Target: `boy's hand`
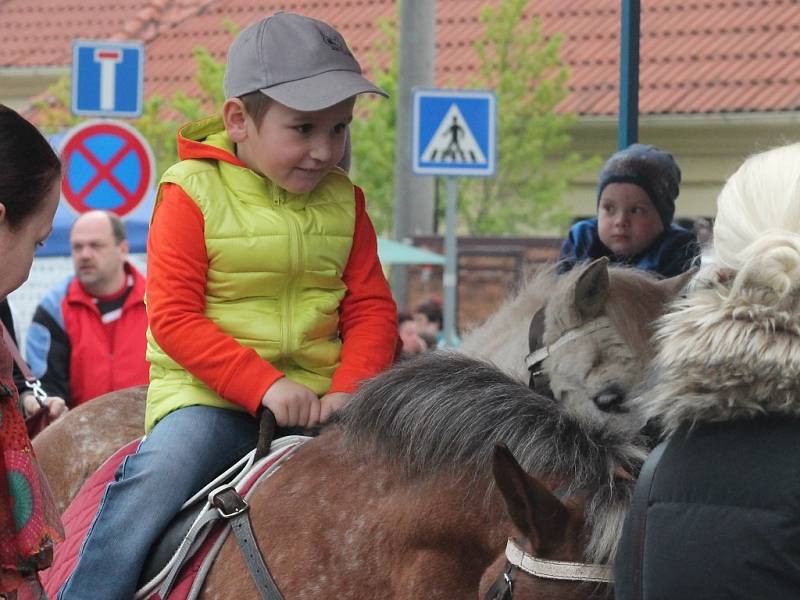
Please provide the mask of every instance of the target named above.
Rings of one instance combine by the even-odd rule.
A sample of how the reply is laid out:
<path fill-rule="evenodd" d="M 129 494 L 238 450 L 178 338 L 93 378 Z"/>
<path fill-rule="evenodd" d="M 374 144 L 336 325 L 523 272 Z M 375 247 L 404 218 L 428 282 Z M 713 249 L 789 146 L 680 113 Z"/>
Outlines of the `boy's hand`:
<path fill-rule="evenodd" d="M 335 392 L 324 395 L 321 399 L 320 423 L 325 423 L 331 417 L 332 413 L 340 409 L 349 401 L 351 394 L 342 392 Z"/>
<path fill-rule="evenodd" d="M 57 396 L 48 396 L 46 406 L 49 411 L 50 416 L 53 420 L 59 417 L 68 411 L 65 400 Z M 22 401 L 25 417 L 30 417 L 39 412 L 42 408 L 32 393 L 25 391 L 22 395 Z"/>
<path fill-rule="evenodd" d="M 282 427 L 299 427 L 308 428 L 316 426 L 320 421 L 320 400 L 312 390 L 301 384 L 294 382 L 284 376 L 271 385 L 262 398 L 261 404 L 271 410 L 274 414 L 278 425 Z"/>

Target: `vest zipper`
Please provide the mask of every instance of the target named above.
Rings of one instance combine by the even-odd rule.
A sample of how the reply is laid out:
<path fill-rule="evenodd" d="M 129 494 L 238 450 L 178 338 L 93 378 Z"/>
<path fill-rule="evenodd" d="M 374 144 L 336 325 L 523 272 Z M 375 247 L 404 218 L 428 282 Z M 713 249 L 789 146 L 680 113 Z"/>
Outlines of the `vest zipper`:
<path fill-rule="evenodd" d="M 281 199 L 280 206 L 285 209 L 284 213 L 288 225 L 289 255 L 288 283 L 284 297 L 283 310 L 284 317 L 282 321 L 283 325 L 282 332 L 281 355 L 285 357 L 290 355 L 294 348 L 292 341 L 293 327 L 293 311 L 295 306 L 296 290 L 298 283 L 298 278 L 301 271 L 302 261 L 302 234 L 300 226 L 292 210 L 285 206 L 284 190 L 281 190 L 280 195 Z"/>

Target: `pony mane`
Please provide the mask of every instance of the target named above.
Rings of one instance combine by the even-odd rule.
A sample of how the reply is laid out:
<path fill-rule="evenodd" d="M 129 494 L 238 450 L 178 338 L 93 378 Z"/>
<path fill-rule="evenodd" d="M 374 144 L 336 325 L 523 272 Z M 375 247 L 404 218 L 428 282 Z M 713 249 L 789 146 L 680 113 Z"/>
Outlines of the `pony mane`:
<path fill-rule="evenodd" d="M 541 478 L 563 482 L 560 492 L 567 496 L 583 493 L 589 496 L 586 513 L 588 529 L 593 532 L 586 551 L 588 560 L 607 561 L 613 557 L 633 485 L 615 480 L 614 471 L 618 466 L 631 473 L 637 473 L 645 456 L 639 441 L 622 434 L 581 423 L 560 409 L 558 403 L 538 395 L 519 382 L 488 363 L 450 351 L 435 351 L 403 362 L 363 384 L 337 418 L 346 442 L 369 456 L 378 456 L 399 465 L 405 477 L 415 479 L 446 473 L 471 478 L 473 492 L 487 494 L 491 487 L 491 460 L 495 442 L 505 442 L 525 471 Z"/>
<path fill-rule="evenodd" d="M 498 367 L 522 380 L 526 380 L 527 372 L 525 358 L 529 352 L 528 343 L 528 326 L 534 314 L 543 306 L 551 295 L 558 278 L 554 264 L 536 271 L 526 279 L 508 299 L 482 324 L 469 330 L 463 337 L 459 352 L 477 358 L 488 359 Z"/>

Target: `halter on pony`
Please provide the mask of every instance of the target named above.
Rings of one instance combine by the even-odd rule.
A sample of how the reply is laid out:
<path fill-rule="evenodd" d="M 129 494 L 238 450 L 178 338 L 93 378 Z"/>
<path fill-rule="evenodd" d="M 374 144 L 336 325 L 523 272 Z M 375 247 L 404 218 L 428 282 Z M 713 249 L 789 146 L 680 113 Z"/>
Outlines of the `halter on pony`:
<path fill-rule="evenodd" d="M 543 396 L 554 399 L 552 390 L 549 385 L 549 378 L 543 368 L 544 361 L 557 349 L 562 346 L 598 331 L 612 327 L 610 320 L 604 315 L 591 320 L 575 328 L 568 330 L 552 344 L 544 346 L 543 341 L 545 322 L 545 309 L 541 308 L 534 314 L 529 327 L 529 353 L 525 359 L 526 365 L 530 373 L 529 388 Z"/>
<path fill-rule="evenodd" d="M 487 592 L 485 600 L 513 600 L 513 590 L 517 573 L 521 571 L 531 576 L 545 579 L 590 582 L 613 584 L 613 567 L 609 565 L 591 564 L 548 560 L 539 558 L 526 553 L 513 539 L 509 539 L 506 548 L 506 565 L 504 570 L 498 577 Z"/>

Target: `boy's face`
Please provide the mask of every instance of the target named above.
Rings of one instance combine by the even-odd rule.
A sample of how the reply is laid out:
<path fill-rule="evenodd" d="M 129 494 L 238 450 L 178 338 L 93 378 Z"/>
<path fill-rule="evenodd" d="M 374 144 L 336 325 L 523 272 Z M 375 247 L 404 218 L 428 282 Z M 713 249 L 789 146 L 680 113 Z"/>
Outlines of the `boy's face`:
<path fill-rule="evenodd" d="M 292 193 L 306 193 L 312 191 L 332 168 L 341 160 L 344 152 L 347 128 L 352 119 L 355 98 L 351 98 L 328 108 L 310 112 L 298 111 L 272 100 L 263 118 L 260 129 L 248 114 L 245 119 L 243 139 L 237 140 L 237 155 L 249 168 L 263 175 L 281 187 Z"/>
<path fill-rule="evenodd" d="M 630 183 L 611 183 L 604 188 L 600 198 L 598 209 L 598 233 L 601 241 L 616 255 L 627 257 L 634 257 L 648 248 L 664 230 L 660 215 L 645 191 L 637 185 Z"/>

